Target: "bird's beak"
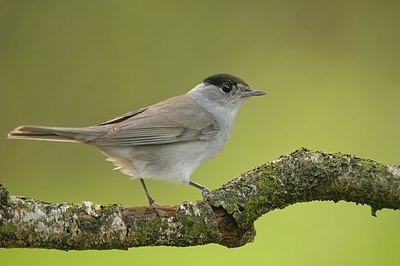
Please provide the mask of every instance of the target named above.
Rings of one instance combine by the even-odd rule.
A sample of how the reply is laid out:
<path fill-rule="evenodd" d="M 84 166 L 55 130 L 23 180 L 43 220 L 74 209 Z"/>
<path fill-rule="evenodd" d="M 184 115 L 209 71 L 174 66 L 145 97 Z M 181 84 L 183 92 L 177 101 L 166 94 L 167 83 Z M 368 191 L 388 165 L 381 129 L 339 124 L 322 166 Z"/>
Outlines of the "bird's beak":
<path fill-rule="evenodd" d="M 248 88 L 245 90 L 243 90 L 238 93 L 240 93 L 240 97 L 243 98 L 254 96 L 259 96 L 264 95 L 267 93 L 261 90 L 257 90 L 252 88 Z"/>

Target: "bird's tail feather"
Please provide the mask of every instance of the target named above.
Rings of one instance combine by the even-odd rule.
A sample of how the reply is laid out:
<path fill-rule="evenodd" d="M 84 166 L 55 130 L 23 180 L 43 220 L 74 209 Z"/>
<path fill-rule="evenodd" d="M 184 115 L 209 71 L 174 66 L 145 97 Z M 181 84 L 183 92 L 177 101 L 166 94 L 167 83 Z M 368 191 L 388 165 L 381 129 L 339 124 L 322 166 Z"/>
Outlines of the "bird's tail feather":
<path fill-rule="evenodd" d="M 73 142 L 86 142 L 92 139 L 97 137 L 98 134 L 95 134 L 95 132 L 91 132 L 85 128 L 72 128 L 54 127 L 32 126 L 20 126 L 15 129 L 8 134 L 8 139 L 18 139 L 41 140 L 50 141 Z"/>

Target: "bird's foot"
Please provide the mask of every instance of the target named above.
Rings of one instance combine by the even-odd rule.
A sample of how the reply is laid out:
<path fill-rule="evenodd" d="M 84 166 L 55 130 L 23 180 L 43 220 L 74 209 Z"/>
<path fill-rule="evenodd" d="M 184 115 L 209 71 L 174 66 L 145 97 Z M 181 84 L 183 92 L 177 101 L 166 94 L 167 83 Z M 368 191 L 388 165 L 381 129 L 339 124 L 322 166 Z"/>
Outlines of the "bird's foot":
<path fill-rule="evenodd" d="M 161 209 L 158 207 L 160 207 L 158 203 L 152 199 L 150 201 L 149 199 L 149 204 L 150 208 L 151 208 L 156 212 L 159 217 L 161 217 L 165 216 L 165 212 Z"/>
<path fill-rule="evenodd" d="M 188 181 L 190 182 L 188 184 L 196 188 L 201 190 L 202 192 L 203 199 L 205 199 L 210 192 L 211 191 L 207 188 L 199 184 L 192 181 Z"/>
<path fill-rule="evenodd" d="M 207 188 L 205 187 L 203 188 L 201 194 L 202 192 L 203 199 L 205 199 L 210 192 L 211 191 Z"/>
<path fill-rule="evenodd" d="M 149 199 L 149 206 L 155 210 L 157 210 L 159 206 L 159 205 L 154 199 L 150 198 Z"/>

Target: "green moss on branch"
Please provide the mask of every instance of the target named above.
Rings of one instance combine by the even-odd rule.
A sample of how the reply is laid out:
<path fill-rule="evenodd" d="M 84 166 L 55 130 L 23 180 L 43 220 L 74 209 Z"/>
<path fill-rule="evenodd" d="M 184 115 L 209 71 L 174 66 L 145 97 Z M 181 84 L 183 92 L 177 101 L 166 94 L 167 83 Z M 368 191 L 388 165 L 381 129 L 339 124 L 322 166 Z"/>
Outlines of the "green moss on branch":
<path fill-rule="evenodd" d="M 334 154 L 312 151 L 303 148 L 255 168 L 234 179 L 227 184 L 209 194 L 206 201 L 186 202 L 176 206 L 162 206 L 156 211 L 148 207 L 137 207 L 125 208 L 119 204 L 99 205 L 89 202 L 78 204 L 52 204 L 21 197 L 9 196 L 7 189 L 0 184 L 0 247 L 7 248 L 25 247 L 38 248 L 48 248 L 65 250 L 104 249 L 126 249 L 130 247 L 149 246 L 190 246 L 216 243 L 229 247 L 238 247 L 252 241 L 255 235 L 254 221 L 264 214 L 275 209 L 281 209 L 294 203 L 318 200 L 346 201 L 371 205 L 373 215 L 381 208 L 400 209 L 400 167 L 383 165 L 374 161 L 345 154 Z"/>
<path fill-rule="evenodd" d="M 345 201 L 370 205 L 374 215 L 377 209 L 388 208 L 398 210 L 400 206 L 400 168 L 395 166 L 387 166 L 371 160 L 360 158 L 346 154 L 334 154 L 312 151 L 302 148 L 288 155 L 283 156 L 273 161 L 255 168 L 234 179 L 227 184 L 210 195 L 209 202 L 214 206 L 221 206 L 233 216 L 241 228 L 250 228 L 260 216 L 274 209 L 281 209 L 294 203 L 318 200 Z"/>

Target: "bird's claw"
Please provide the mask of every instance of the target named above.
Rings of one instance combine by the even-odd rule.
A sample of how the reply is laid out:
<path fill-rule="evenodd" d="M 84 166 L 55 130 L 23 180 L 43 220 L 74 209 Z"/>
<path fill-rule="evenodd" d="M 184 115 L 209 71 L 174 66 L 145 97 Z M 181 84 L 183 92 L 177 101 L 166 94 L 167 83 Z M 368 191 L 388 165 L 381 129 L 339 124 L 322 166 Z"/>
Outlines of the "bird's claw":
<path fill-rule="evenodd" d="M 204 199 L 205 199 L 210 192 L 210 190 L 209 189 L 204 187 L 202 190 L 202 195 Z"/>
<path fill-rule="evenodd" d="M 154 209 L 155 210 L 157 210 L 159 206 L 159 205 L 156 201 L 152 200 L 154 201 L 149 202 L 150 207 Z"/>

